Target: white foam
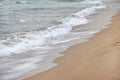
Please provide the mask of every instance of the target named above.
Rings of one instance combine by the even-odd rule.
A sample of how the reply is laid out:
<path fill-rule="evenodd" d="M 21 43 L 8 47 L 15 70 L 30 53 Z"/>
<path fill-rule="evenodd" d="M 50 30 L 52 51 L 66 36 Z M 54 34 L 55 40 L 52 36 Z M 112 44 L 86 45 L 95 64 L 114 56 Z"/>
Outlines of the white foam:
<path fill-rule="evenodd" d="M 53 42 L 59 40 L 60 37 L 64 37 L 64 35 L 67 35 L 71 31 L 74 26 L 82 25 L 88 23 L 88 19 L 87 21 L 86 16 L 87 16 L 93 13 L 98 9 L 104 8 L 106 6 L 100 5 L 98 6 L 94 6 L 87 8 L 84 9 L 76 13 L 72 14 L 68 17 L 65 18 L 61 20 L 61 24 L 52 26 L 53 27 L 49 27 L 47 30 L 41 31 L 35 31 L 20 33 L 15 34 L 11 34 L 12 37 L 7 38 L 7 40 L 2 40 L 0 43 L 1 47 L 0 48 L 0 57 L 5 56 L 11 55 L 13 54 L 17 54 L 29 51 L 29 50 L 33 50 L 34 49 L 35 51 L 36 47 L 38 50 L 38 47 L 43 45 L 55 43 Z M 90 1 L 92 0 L 87 0 Z M 94 3 L 96 3 L 95 1 Z M 23 20 L 22 21 L 23 23 Z"/>
<path fill-rule="evenodd" d="M 14 69 L 10 71 L 7 72 L 8 75 L 4 76 L 2 76 L 2 79 L 5 80 L 16 80 L 14 78 L 18 77 L 22 75 L 26 72 L 27 72 L 36 68 L 36 64 L 27 63 L 25 64 L 24 64 L 14 67 Z M 19 73 L 18 74 L 18 72 L 19 72 Z M 13 73 L 14 73 L 14 74 L 13 75 Z"/>
<path fill-rule="evenodd" d="M 107 6 L 102 5 L 100 6 L 95 6 L 88 8 L 85 9 L 81 11 L 74 14 L 75 15 L 80 17 L 84 17 L 89 15 L 95 12 L 97 8 L 98 9 L 105 8 Z"/>
<path fill-rule="evenodd" d="M 20 19 L 20 22 L 25 22 L 25 20 L 24 19 Z"/>
<path fill-rule="evenodd" d="M 104 4 L 100 1 L 102 0 L 85 0 L 81 3 L 84 4 Z"/>
<path fill-rule="evenodd" d="M 22 75 L 23 75 L 27 72 L 36 68 L 38 65 L 37 63 L 39 62 L 39 64 L 42 60 L 43 62 L 43 58 L 44 60 L 45 55 L 39 55 L 41 56 L 32 57 L 25 59 L 16 60 L 10 61 L 11 62 L 7 63 L 6 62 L 7 66 L 11 66 L 11 68 L 7 71 L 4 72 L 8 74 L 6 75 L 1 77 L 2 79 L 3 80 L 17 80 L 13 78 L 16 78 Z M 12 65 L 9 65 L 10 64 Z"/>

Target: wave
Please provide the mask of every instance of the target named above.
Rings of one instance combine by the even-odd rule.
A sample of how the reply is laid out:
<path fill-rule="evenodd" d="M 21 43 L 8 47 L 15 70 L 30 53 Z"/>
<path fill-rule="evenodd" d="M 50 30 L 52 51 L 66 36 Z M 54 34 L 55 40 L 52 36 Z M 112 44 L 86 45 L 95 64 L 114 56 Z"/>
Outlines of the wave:
<path fill-rule="evenodd" d="M 84 9 L 76 13 L 71 14 L 70 16 L 65 18 L 60 21 L 61 23 L 62 24 L 55 25 L 47 28 L 47 29 L 43 31 L 39 31 L 23 32 L 9 35 L 11 36 L 9 37 L 5 40 L 1 40 L 0 43 L 1 47 L 0 45 L 0 57 L 14 55 L 12 54 L 17 54 L 29 51 L 30 50 L 35 50 L 39 48 L 41 47 L 39 46 L 49 45 L 47 44 L 52 44 L 56 41 L 57 41 L 62 37 L 63 37 L 68 34 L 70 33 L 73 28 L 74 27 L 80 25 L 87 24 L 88 22 L 87 18 L 85 17 L 88 16 L 93 13 L 98 9 L 105 8 L 105 6 L 104 5 L 100 5 L 98 6 L 94 6 L 87 8 Z M 88 31 L 87 30 L 86 34 L 93 34 L 94 32 L 92 33 Z M 102 4 L 101 1 L 100 4 Z M 91 0 L 86 0 L 89 1 Z M 95 1 L 94 3 L 96 3 Z"/>

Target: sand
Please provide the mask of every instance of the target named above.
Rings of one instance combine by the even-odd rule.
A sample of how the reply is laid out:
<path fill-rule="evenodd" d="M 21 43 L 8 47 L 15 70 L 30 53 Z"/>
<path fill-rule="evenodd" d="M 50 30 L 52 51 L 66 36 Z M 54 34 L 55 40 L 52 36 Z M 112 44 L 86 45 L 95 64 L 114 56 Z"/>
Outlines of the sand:
<path fill-rule="evenodd" d="M 58 63 L 58 66 L 53 68 L 49 70 L 38 74 L 33 76 L 26 79 L 24 80 L 120 80 L 120 13 L 118 13 L 118 14 L 114 16 L 112 22 L 109 26 L 109 28 L 105 29 L 98 33 L 87 42 L 80 44 L 75 45 L 71 47 L 66 51 L 63 53 L 65 54 L 64 56 L 57 59 L 56 59 L 55 63 Z"/>

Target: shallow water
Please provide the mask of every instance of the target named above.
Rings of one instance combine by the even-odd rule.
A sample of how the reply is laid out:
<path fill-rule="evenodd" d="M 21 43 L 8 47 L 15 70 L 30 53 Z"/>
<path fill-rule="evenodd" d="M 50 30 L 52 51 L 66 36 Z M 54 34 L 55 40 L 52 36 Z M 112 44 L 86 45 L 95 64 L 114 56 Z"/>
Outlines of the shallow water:
<path fill-rule="evenodd" d="M 49 69 L 57 65 L 57 64 L 53 63 L 54 59 L 58 57 L 63 56 L 63 54 L 59 54 L 59 53 L 64 51 L 70 46 L 76 43 L 85 41 L 95 33 L 100 31 L 101 29 L 106 28 L 105 25 L 110 23 L 111 16 L 115 15 L 116 10 L 120 8 L 118 1 L 112 1 L 91 0 L 20 0 L 22 1 L 16 0 L 0 0 L 0 66 L 0 80 L 18 80 L 23 78 L 24 77 L 29 76 L 38 72 L 41 72 Z M 110 14 L 108 15 L 106 17 L 106 14 Z"/>

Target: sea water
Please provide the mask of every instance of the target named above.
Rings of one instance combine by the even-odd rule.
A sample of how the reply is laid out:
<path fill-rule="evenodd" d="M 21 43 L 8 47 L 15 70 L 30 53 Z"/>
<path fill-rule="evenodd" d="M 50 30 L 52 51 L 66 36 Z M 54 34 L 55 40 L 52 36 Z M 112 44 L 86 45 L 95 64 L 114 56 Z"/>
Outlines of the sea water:
<path fill-rule="evenodd" d="M 79 43 L 85 41 L 97 32 L 98 32 L 102 29 L 105 28 L 105 25 L 110 23 L 111 16 L 113 16 L 115 11 L 120 8 L 119 4 L 120 2 L 116 0 L 64 0 L 0 0 L 0 80 L 19 80 L 39 72 L 42 72 L 49 69 L 54 67 L 58 65 L 57 64 L 52 62 L 58 57 L 63 56 L 63 54 L 59 54 L 64 51 L 69 47 L 77 42 Z"/>

